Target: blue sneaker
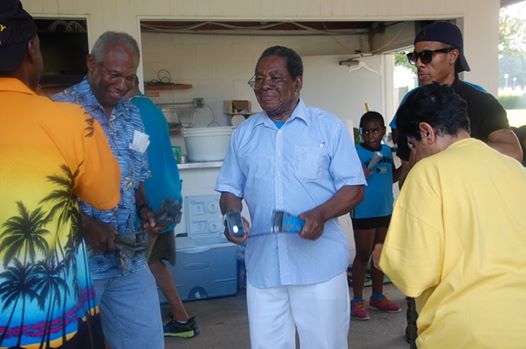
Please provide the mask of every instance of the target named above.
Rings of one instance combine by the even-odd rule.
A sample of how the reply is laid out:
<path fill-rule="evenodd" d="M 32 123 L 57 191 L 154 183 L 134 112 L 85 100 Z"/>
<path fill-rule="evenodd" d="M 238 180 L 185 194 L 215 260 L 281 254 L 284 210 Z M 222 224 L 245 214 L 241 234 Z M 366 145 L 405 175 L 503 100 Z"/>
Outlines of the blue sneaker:
<path fill-rule="evenodd" d="M 173 319 L 165 323 L 163 327 L 164 336 L 168 337 L 172 337 L 191 338 L 197 336 L 199 333 L 199 329 L 195 321 L 194 317 L 190 317 L 185 323 L 181 323 Z"/>

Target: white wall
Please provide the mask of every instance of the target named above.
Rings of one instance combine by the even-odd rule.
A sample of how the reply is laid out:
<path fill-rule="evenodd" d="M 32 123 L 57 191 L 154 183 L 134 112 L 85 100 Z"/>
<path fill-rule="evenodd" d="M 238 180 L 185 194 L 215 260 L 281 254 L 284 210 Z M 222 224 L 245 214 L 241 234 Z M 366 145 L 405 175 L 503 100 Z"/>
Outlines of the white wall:
<path fill-rule="evenodd" d="M 90 46 L 104 30 L 116 30 L 125 31 L 140 39 L 139 22 L 141 18 L 193 20 L 211 19 L 222 20 L 354 20 L 392 20 L 454 18 L 464 18 L 465 50 L 473 72 L 465 75 L 467 79 L 482 84 L 490 91 L 496 93 L 498 85 L 498 57 L 497 53 L 499 0 L 441 0 L 290 0 L 101 0 L 22 0 L 25 8 L 33 15 L 42 17 L 69 16 L 77 17 L 82 16 L 87 18 Z"/>
<path fill-rule="evenodd" d="M 480 84 L 495 94 L 498 86 L 498 28 L 499 0 L 364 0 L 148 0 L 22 0 L 25 8 L 34 16 L 45 18 L 61 16 L 86 18 L 88 23 L 88 35 L 90 47 L 99 35 L 106 30 L 115 30 L 128 32 L 141 41 L 139 24 L 141 19 L 200 20 L 290 20 L 305 21 L 310 20 L 361 21 L 384 20 L 388 21 L 462 18 L 466 55 L 473 72 L 465 74 L 466 79 Z M 213 81 L 224 79 L 219 75 L 214 76 L 215 69 L 206 67 L 200 70 L 201 76 L 187 76 L 195 73 L 186 69 L 179 76 L 174 73 L 174 79 L 199 80 L 194 90 L 176 93 L 182 99 L 190 97 L 195 93 L 210 93 L 210 102 L 222 100 L 228 95 L 254 100 L 244 85 L 260 51 L 249 45 L 240 45 L 238 49 L 230 51 L 230 59 L 219 61 L 228 67 L 236 63 L 236 69 L 229 72 L 234 75 L 232 86 L 223 92 L 217 92 Z M 306 67 L 306 85 L 302 95 L 312 104 L 329 104 L 330 95 L 317 95 L 311 87 L 309 73 L 320 78 L 323 73 L 336 75 L 334 65 L 328 65 L 321 71 L 317 69 L 316 62 L 326 63 L 331 57 L 305 57 Z M 339 113 L 359 114 L 363 100 L 362 92 L 353 88 L 354 94 L 345 95 L 354 100 L 348 110 L 344 104 L 325 106 L 330 110 Z M 164 57 L 169 61 L 187 61 L 191 58 L 180 55 Z M 338 89 L 334 83 L 332 89 L 334 95 L 347 93 L 349 91 Z M 389 95 L 386 89 L 384 102 L 389 115 Z M 349 78 L 345 73 L 336 79 L 338 85 Z M 204 56 L 193 56 L 193 63 L 203 62 Z M 372 108 L 376 109 L 375 102 L 372 96 L 368 98 Z M 374 89 L 375 80 L 370 80 L 367 88 Z M 390 79 L 388 70 L 384 82 Z M 142 64 L 138 72 L 142 76 Z M 358 78 L 361 73 L 353 73 Z M 144 58 L 152 61 L 154 57 Z"/>
<path fill-rule="evenodd" d="M 306 103 L 324 108 L 345 120 L 352 120 L 356 126 L 362 114 L 366 111 L 363 103 L 368 103 L 369 109 L 385 113 L 383 106 L 382 72 L 382 56 L 374 56 L 361 58 L 367 66 L 378 73 L 371 72 L 363 68 L 351 71 L 354 67 L 341 66 L 337 63 L 346 56 L 316 56 L 304 58 L 305 73 L 302 95 Z"/>
<path fill-rule="evenodd" d="M 227 124 L 228 119 L 223 113 L 223 101 L 230 99 L 247 99 L 251 101 L 253 111 L 261 110 L 254 95 L 247 82 L 253 74 L 257 60 L 262 51 L 269 46 L 279 44 L 291 47 L 298 51 L 304 61 L 304 86 L 301 94 L 307 104 L 323 108 L 346 120 L 352 119 L 356 125 L 364 111 L 364 103 L 368 102 L 370 109 L 385 113 L 383 102 L 382 56 L 374 56 L 361 58 L 367 65 L 379 74 L 363 69 L 350 72 L 350 68 L 337 64 L 341 60 L 347 59 L 350 55 L 308 55 L 312 53 L 337 51 L 339 46 L 332 38 L 320 37 L 312 37 L 308 39 L 295 37 L 263 37 L 159 34 L 145 33 L 142 37 L 142 44 L 144 75 L 146 81 L 157 79 L 161 68 L 169 71 L 173 82 L 189 84 L 194 86 L 189 90 L 162 91 L 159 97 L 153 99 L 158 103 L 191 101 L 195 97 L 203 97 L 206 104 L 211 107 L 216 117 L 216 122 L 222 125 Z M 209 109 L 198 110 L 197 126 L 205 126 L 212 120 Z"/>

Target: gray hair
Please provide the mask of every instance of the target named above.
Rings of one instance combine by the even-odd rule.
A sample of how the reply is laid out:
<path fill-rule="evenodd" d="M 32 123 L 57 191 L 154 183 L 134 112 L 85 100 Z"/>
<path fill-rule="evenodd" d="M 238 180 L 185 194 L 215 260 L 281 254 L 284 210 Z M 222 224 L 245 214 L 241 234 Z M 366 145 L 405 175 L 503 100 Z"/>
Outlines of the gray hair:
<path fill-rule="evenodd" d="M 126 33 L 122 32 L 106 31 L 97 39 L 92 49 L 91 53 L 95 60 L 95 62 L 100 63 L 104 58 L 107 52 L 108 48 L 112 45 L 119 45 L 123 46 L 128 49 L 138 58 L 140 57 L 140 53 L 138 45 L 135 39 L 130 35 Z"/>

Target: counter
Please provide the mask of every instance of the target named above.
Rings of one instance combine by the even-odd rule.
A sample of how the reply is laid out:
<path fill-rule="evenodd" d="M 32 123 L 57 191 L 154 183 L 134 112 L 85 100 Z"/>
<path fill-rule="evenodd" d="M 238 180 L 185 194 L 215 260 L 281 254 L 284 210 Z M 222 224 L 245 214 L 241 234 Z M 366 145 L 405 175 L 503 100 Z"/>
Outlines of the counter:
<path fill-rule="evenodd" d="M 212 162 L 190 162 L 179 164 L 178 165 L 178 170 L 195 169 L 218 168 L 220 168 L 224 162 L 220 161 L 214 161 Z"/>

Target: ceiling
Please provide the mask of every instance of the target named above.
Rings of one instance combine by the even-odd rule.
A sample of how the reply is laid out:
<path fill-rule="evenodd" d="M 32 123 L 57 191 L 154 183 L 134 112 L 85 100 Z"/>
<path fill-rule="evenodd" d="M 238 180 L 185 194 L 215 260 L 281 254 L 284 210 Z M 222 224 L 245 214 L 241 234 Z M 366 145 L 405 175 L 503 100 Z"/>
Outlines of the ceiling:
<path fill-rule="evenodd" d="M 196 22 L 182 21 L 141 21 L 141 30 L 145 32 L 191 34 L 212 34 L 235 35 L 326 35 L 357 35 L 370 34 L 383 31 L 387 27 L 397 22 L 378 22 L 334 21 L 330 22 L 324 21 L 304 21 L 300 22 L 290 21 L 203 21 Z"/>
<path fill-rule="evenodd" d="M 369 47 L 374 50 L 375 43 L 389 37 L 393 38 L 392 33 L 398 31 L 404 35 L 414 37 L 414 33 L 418 31 L 430 21 L 406 21 L 402 22 L 396 21 L 188 21 L 158 20 L 142 20 L 140 24 L 142 33 L 165 33 L 199 35 L 224 35 L 247 36 L 301 36 L 305 37 L 316 36 L 360 36 L 369 42 Z M 501 7 L 512 5 L 526 0 L 500 0 Z M 405 26 L 409 31 L 398 30 L 401 26 Z M 359 50 L 364 52 L 363 47 Z"/>
<path fill-rule="evenodd" d="M 500 5 L 501 7 L 505 7 L 511 5 L 524 1 L 525 0 L 500 0 Z"/>
<path fill-rule="evenodd" d="M 387 28 L 400 22 L 376 21 L 303 21 L 299 22 L 291 21 L 170 21 L 148 20 L 146 21 L 141 21 L 141 30 L 145 32 L 191 34 L 211 34 L 234 35 L 334 35 L 361 35 L 365 34 L 372 35 L 383 32 Z M 504 7 L 518 3 L 526 0 L 500 0 L 500 6 Z M 418 21 L 414 23 L 419 26 L 426 24 L 425 20 L 419 23 Z"/>

